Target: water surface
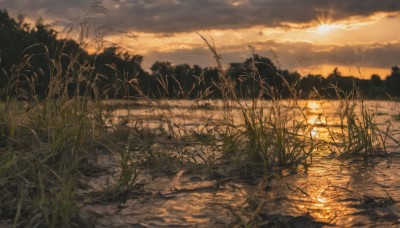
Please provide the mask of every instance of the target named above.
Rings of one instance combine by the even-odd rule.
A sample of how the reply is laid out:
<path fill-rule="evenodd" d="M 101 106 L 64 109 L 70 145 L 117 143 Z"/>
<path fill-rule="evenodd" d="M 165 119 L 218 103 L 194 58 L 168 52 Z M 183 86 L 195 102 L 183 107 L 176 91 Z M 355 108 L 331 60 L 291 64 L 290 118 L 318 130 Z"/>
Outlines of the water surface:
<path fill-rule="evenodd" d="M 388 141 L 387 146 L 390 156 L 363 160 L 345 160 L 338 157 L 338 152 L 330 147 L 321 148 L 313 156 L 313 162 L 306 170 L 301 168 L 296 172 L 269 180 L 258 180 L 251 184 L 235 180 L 221 181 L 198 173 L 188 172 L 184 167 L 166 175 L 143 174 L 140 181 L 148 194 L 119 203 L 97 204 L 87 205 L 86 209 L 100 215 L 97 226 L 102 227 L 160 227 L 164 226 L 171 227 L 222 227 L 253 221 L 252 225 L 299 227 L 318 227 L 322 226 L 345 227 L 357 226 L 362 227 L 383 227 L 400 225 L 400 147 L 394 141 Z M 131 126 L 139 126 L 154 129 L 166 129 L 172 125 L 176 134 L 183 135 L 188 132 L 199 132 L 212 129 L 216 124 L 229 118 L 236 123 L 241 123 L 242 113 L 239 107 L 232 107 L 228 113 L 224 112 L 223 102 L 203 101 L 197 103 L 190 101 L 156 102 L 152 105 L 138 105 L 131 109 L 118 109 L 109 113 L 114 121 L 127 120 Z M 304 119 L 312 129 L 312 137 L 328 140 L 332 131 L 340 131 L 341 120 L 339 111 L 342 107 L 339 101 L 298 101 L 298 111 L 291 108 L 293 104 L 289 102 L 281 104 L 285 112 L 300 120 Z M 362 103 L 374 114 L 374 122 L 383 129 L 391 125 L 391 135 L 398 140 L 400 122 L 396 119 L 400 113 L 400 106 L 397 102 L 383 101 L 366 101 Z M 265 114 L 273 107 L 270 101 L 263 101 L 258 104 Z M 356 113 L 360 113 L 361 101 L 356 104 Z M 251 106 L 251 102 L 242 102 L 242 106 Z"/>

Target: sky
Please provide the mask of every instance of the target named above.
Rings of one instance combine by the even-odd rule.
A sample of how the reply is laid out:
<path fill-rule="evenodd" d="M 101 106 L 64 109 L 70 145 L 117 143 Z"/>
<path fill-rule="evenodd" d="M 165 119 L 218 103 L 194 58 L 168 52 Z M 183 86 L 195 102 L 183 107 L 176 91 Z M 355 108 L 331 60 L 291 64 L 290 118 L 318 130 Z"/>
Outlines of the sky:
<path fill-rule="evenodd" d="M 275 59 L 280 68 L 299 72 L 304 75 L 311 73 L 328 75 L 336 66 L 342 74 L 368 78 L 374 73 L 379 74 L 383 78 L 390 73 L 391 66 L 400 65 L 400 0 L 101 0 L 0 0 L 0 8 L 7 9 L 12 16 L 20 14 L 26 16 L 27 21 L 35 22 L 40 15 L 48 23 L 54 23 L 59 29 L 71 24 L 75 29 L 84 24 L 89 24 L 94 34 L 110 43 L 118 44 L 133 54 L 139 54 L 144 56 L 143 68 L 147 69 L 156 61 L 169 61 L 175 64 L 187 63 L 191 65 L 196 64 L 203 67 L 215 65 L 212 54 L 198 34 L 200 34 L 213 42 L 224 63 L 242 62 L 254 52 L 260 55 Z M 91 45 L 90 51 L 97 50 L 95 45 Z"/>

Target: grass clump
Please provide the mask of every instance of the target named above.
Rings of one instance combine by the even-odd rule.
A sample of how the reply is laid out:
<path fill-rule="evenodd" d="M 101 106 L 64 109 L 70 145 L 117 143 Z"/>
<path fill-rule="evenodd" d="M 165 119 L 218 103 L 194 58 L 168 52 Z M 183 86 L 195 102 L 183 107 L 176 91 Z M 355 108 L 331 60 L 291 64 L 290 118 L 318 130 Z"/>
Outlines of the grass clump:
<path fill-rule="evenodd" d="M 267 175 L 275 171 L 280 171 L 287 168 L 296 169 L 299 164 L 307 165 L 311 158 L 311 154 L 316 148 L 318 144 L 311 136 L 307 125 L 302 121 L 298 121 L 293 110 L 293 106 L 285 108 L 280 100 L 274 100 L 271 107 L 247 108 L 242 110 L 242 120 L 240 123 L 230 126 L 223 138 L 223 143 L 222 150 L 225 155 L 234 159 L 237 165 L 245 169 L 246 173 L 260 174 Z"/>
<path fill-rule="evenodd" d="M 77 114 L 76 110 L 62 107 L 57 111 L 45 104 L 37 109 L 22 114 L 8 113 L 8 119 L 21 118 L 13 124 L 7 126 L 9 133 L 6 146 L 1 149 L 2 159 L 0 165 L 0 188 L 3 195 L 1 199 L 1 215 L 14 220 L 14 226 L 47 226 L 51 227 L 62 226 L 81 226 L 87 219 L 80 215 L 76 201 L 77 177 L 87 155 L 86 150 L 87 136 L 91 128 L 86 127 L 81 114 Z"/>
<path fill-rule="evenodd" d="M 276 87 L 267 83 L 268 78 L 262 77 L 260 74 L 259 68 L 263 63 L 257 62 L 256 58 L 252 59 L 248 66 L 251 70 L 250 74 L 244 76 L 252 79 L 254 93 L 257 92 L 252 100 L 241 100 L 233 88 L 235 88 L 235 84 L 222 68 L 219 57 L 214 46 L 204 37 L 200 35 L 207 45 L 213 54 L 218 66 L 220 81 L 219 87 L 223 96 L 225 107 L 224 112 L 225 125 L 222 125 L 222 154 L 233 159 L 240 168 L 244 168 L 245 173 L 255 175 L 267 175 L 274 171 L 284 169 L 290 167 L 294 168 L 301 164 L 307 164 L 307 158 L 311 157 L 311 153 L 315 150 L 318 143 L 311 137 L 310 130 L 306 123 L 306 120 L 298 120 L 298 114 L 302 117 L 306 117 L 297 104 L 297 92 L 294 85 L 291 85 L 283 76 L 276 72 L 276 75 L 269 75 L 268 77 L 276 78 L 283 82 L 283 89 L 292 94 L 292 98 L 285 101 L 282 99 Z M 241 122 L 237 123 L 231 116 L 232 112 L 232 106 L 238 107 L 242 114 Z M 264 107 L 258 105 L 265 97 L 270 100 L 272 105 Z M 285 107 L 284 102 L 288 102 L 289 106 Z M 260 67 L 268 68 L 272 66 L 262 66 Z M 300 111 L 297 115 L 295 110 Z"/>
<path fill-rule="evenodd" d="M 361 157 L 365 159 L 375 156 L 384 156 L 388 155 L 386 145 L 388 140 L 396 140 L 390 136 L 391 124 L 389 121 L 385 126 L 381 126 L 374 121 L 374 114 L 364 104 L 363 100 L 358 98 L 360 93 L 355 89 L 350 93 L 346 94 L 337 87 L 332 87 L 335 89 L 339 102 L 338 112 L 337 114 L 340 120 L 338 132 L 328 128 L 330 139 L 329 145 L 330 144 L 333 151 L 339 152 L 340 156 L 346 158 L 352 158 Z"/>

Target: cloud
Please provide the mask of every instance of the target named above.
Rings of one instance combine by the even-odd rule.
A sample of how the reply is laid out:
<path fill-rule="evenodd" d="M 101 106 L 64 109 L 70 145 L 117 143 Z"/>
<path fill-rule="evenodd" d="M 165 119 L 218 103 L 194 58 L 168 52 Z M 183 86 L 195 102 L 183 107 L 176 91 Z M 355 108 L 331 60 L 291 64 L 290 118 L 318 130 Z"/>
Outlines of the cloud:
<path fill-rule="evenodd" d="M 400 42 L 394 42 L 382 44 L 358 45 L 320 45 L 304 42 L 285 42 L 267 41 L 253 44 L 256 53 L 262 56 L 273 58 L 276 53 L 279 63 L 282 69 L 286 69 L 293 70 L 299 68 L 305 68 L 318 65 L 347 66 L 355 66 L 373 68 L 382 68 L 389 69 L 393 66 L 400 65 L 400 61 L 398 57 L 400 52 Z M 204 48 L 186 49 L 180 49 L 163 52 L 153 51 L 148 53 L 145 57 L 144 67 L 148 69 L 155 60 L 168 61 L 178 64 L 183 63 L 187 63 L 192 65 L 197 64 L 203 67 L 216 65 L 213 60 L 212 53 L 205 47 Z M 251 56 L 251 51 L 238 46 L 227 46 L 218 50 L 223 62 L 226 64 L 234 62 L 242 62 Z M 271 51 L 275 52 L 272 55 Z"/>
<path fill-rule="evenodd" d="M 322 64 L 368 67 L 389 68 L 392 66 L 400 64 L 400 60 L 396 57 L 400 54 L 400 42 L 389 42 L 391 43 L 379 44 L 371 44 L 367 45 L 363 44 L 331 45 L 323 45 L 301 44 L 289 45 L 292 51 L 290 52 L 286 52 L 278 47 L 277 52 L 283 51 L 281 57 L 287 60 L 290 67 L 301 67 Z M 294 60 L 297 59 L 297 64 Z"/>
<path fill-rule="evenodd" d="M 271 42 L 271 46 L 280 58 L 283 68 L 293 69 L 318 65 L 330 65 L 353 66 L 376 68 L 389 68 L 395 65 L 400 65 L 400 60 L 398 57 L 400 52 L 400 42 L 391 42 L 380 44 L 357 44 L 335 45 L 319 45 L 303 42 L 283 43 Z"/>
<path fill-rule="evenodd" d="M 212 0 L 105 0 L 101 3 L 108 11 L 108 15 L 97 17 L 98 22 L 109 24 L 119 29 L 155 33 L 167 33 L 186 32 L 207 29 L 241 28 L 253 26 L 281 27 L 293 23 L 309 23 L 314 21 L 318 18 L 325 20 L 344 20 L 354 17 L 366 17 L 381 12 L 400 12 L 400 0 L 350 0 L 346 1 L 340 0 L 332 0 L 326 1 L 314 0 Z M 77 16 L 82 15 L 84 10 L 93 5 L 94 1 L 71 0 L 67 1 L 55 0 L 3 0 L 2 6 L 17 13 L 28 14 L 32 16 L 39 14 L 55 18 L 73 21 Z"/>

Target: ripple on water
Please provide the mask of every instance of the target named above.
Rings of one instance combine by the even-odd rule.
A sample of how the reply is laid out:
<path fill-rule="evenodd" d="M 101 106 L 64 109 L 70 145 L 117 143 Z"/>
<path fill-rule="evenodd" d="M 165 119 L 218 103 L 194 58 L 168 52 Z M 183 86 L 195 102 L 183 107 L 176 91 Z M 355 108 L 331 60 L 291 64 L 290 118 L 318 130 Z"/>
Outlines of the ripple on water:
<path fill-rule="evenodd" d="M 337 154 L 329 152 L 313 159 L 313 163 L 306 172 L 301 173 L 281 179 L 275 179 L 267 183 L 261 183 L 257 186 L 248 186 L 231 183 L 225 184 L 220 188 L 213 187 L 215 182 L 200 178 L 187 176 L 181 171 L 172 176 L 160 177 L 150 181 L 145 186 L 146 191 L 151 192 L 151 197 L 132 199 L 122 204 L 94 205 L 87 206 L 87 210 L 96 212 L 101 215 L 98 221 L 98 226 L 103 227 L 118 226 L 143 226 L 160 227 L 165 226 L 190 227 L 194 226 L 203 227 L 228 226 L 239 217 L 246 221 L 256 209 L 261 219 L 275 225 L 279 221 L 286 221 L 295 226 L 301 224 L 320 226 L 327 224 L 338 227 L 361 226 L 390 226 L 399 225 L 400 213 L 399 205 L 400 199 L 400 156 L 396 154 L 388 159 L 374 158 L 367 163 L 346 161 L 337 159 Z M 335 108 L 339 104 L 327 101 L 322 103 L 305 101 L 308 106 L 309 124 L 313 125 L 315 136 L 324 139 L 329 138 L 329 131 L 326 130 L 326 126 L 337 128 L 339 123 Z M 384 113 L 375 117 L 377 121 L 384 122 L 386 118 L 391 116 L 393 105 L 389 102 L 384 103 L 365 102 L 372 107 L 374 112 Z M 181 115 L 177 118 L 187 125 L 199 125 L 198 119 L 204 115 L 218 117 L 218 109 L 198 110 L 196 118 L 187 118 Z M 399 129 L 399 122 L 394 122 L 395 129 Z M 145 117 L 148 113 L 139 113 Z M 236 117 L 241 117 L 236 113 L 232 113 Z M 190 111 L 186 115 L 190 117 Z M 321 112 L 325 117 L 321 118 Z"/>
<path fill-rule="evenodd" d="M 400 187 L 398 174 L 400 170 L 400 157 L 393 157 L 389 168 L 387 159 L 376 159 L 373 164 L 354 164 L 334 159 L 322 160 L 311 166 L 306 174 L 300 174 L 280 180 L 275 180 L 270 183 L 271 187 L 269 192 L 258 192 L 257 198 L 262 199 L 263 205 L 262 213 L 270 215 L 277 214 L 281 214 L 295 216 L 309 215 L 317 221 L 328 223 L 337 226 L 391 226 L 399 223 L 400 215 L 400 211 L 398 203 L 400 199 Z"/>

